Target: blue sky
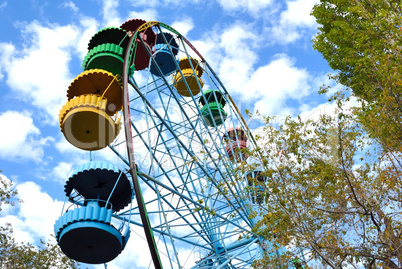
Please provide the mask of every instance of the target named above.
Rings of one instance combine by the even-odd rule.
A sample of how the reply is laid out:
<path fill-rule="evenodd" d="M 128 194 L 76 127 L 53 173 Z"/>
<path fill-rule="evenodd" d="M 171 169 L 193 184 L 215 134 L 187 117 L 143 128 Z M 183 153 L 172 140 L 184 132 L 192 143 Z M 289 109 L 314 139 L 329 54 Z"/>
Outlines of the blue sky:
<path fill-rule="evenodd" d="M 316 93 L 324 82 L 328 84 L 327 75 L 331 71 L 319 53 L 313 50 L 311 41 L 319 26 L 309 14 L 316 0 L 219 0 L 215 1 L 199 0 L 192 1 L 170 0 L 139 0 L 135 1 L 113 0 L 63 1 L 21 0 L 8 1 L 0 0 L 0 126 L 0 167 L 2 177 L 13 180 L 24 203 L 13 208 L 4 207 L 0 219 L 0 223 L 9 222 L 13 224 L 17 240 L 35 242 L 41 238 L 50 239 L 55 219 L 59 217 L 64 196 L 64 183 L 74 168 L 88 160 L 88 154 L 74 148 L 65 141 L 58 124 L 58 112 L 66 101 L 66 90 L 73 79 L 82 72 L 81 61 L 86 54 L 88 41 L 100 29 L 107 26 L 119 26 L 129 18 L 140 18 L 148 21 L 155 20 L 170 25 L 190 40 L 215 71 L 241 110 L 259 111 L 265 115 L 294 116 L 300 114 L 307 117 L 332 110 L 332 105 L 327 103 L 328 96 L 321 96 Z M 130 257 L 124 257 L 119 261 L 115 261 L 112 268 L 120 268 Z M 108 158 L 112 153 L 103 149 L 97 156 Z"/>

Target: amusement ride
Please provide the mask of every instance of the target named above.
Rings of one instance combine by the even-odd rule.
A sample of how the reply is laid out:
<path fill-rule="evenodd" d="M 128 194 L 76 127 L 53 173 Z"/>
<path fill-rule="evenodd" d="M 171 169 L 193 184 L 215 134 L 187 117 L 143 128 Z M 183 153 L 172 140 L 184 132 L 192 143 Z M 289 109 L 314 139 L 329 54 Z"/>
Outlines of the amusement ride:
<path fill-rule="evenodd" d="M 272 247 L 253 231 L 257 219 L 250 216 L 252 208 L 264 203 L 265 183 L 266 179 L 258 169 L 243 175 L 237 167 L 248 158 L 247 152 L 256 148 L 256 143 L 246 123 L 227 90 L 207 62 L 188 40 L 173 28 L 161 22 L 132 19 L 125 22 L 119 27 L 108 27 L 100 30 L 89 41 L 87 54 L 83 61 L 83 72 L 72 81 L 67 91 L 68 102 L 60 110 L 59 119 L 61 131 L 69 143 L 82 150 L 92 152 L 108 147 L 117 157 L 118 161 L 92 160 L 76 168 L 66 182 L 65 189 L 66 201 L 61 215 L 54 226 L 57 242 L 65 254 L 76 261 L 92 264 L 106 264 L 118 256 L 124 250 L 134 228 L 143 230 L 151 258 L 150 264 L 155 268 L 251 268 L 252 263 L 268 253 L 275 254 L 278 250 Z"/>

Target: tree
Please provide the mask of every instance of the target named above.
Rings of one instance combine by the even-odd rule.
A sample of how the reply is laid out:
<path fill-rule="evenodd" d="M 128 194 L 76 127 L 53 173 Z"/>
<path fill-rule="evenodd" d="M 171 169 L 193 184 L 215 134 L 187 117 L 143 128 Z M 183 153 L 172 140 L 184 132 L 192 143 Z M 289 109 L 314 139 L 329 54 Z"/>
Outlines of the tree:
<path fill-rule="evenodd" d="M 318 33 L 313 41 L 313 47 L 323 55 L 332 69 L 340 71 L 336 80 L 342 84 L 351 88 L 355 95 L 370 100 L 376 99 L 384 93 L 400 97 L 401 78 L 400 76 L 402 68 L 400 64 L 401 60 L 402 40 L 401 29 L 402 23 L 401 0 L 322 0 L 313 7 L 312 14 L 320 25 Z"/>
<path fill-rule="evenodd" d="M 35 246 L 29 243 L 17 243 L 14 239 L 13 234 L 13 230 L 10 224 L 6 224 L 5 226 L 0 227 L 0 268 L 12 269 L 17 268 L 53 268 L 62 269 L 79 268 L 76 262 L 66 257 L 56 243 L 41 241 L 40 246 Z M 15 201 L 15 196 L 17 193 L 13 188 L 12 181 L 8 181 L 0 176 L 0 212 L 3 204 L 14 204 L 14 202 L 22 202 L 20 201 Z"/>
<path fill-rule="evenodd" d="M 266 191 L 267 203 L 258 206 L 252 215 L 259 214 L 260 218 L 254 230 L 277 248 L 288 246 L 278 255 L 267 255 L 253 265 L 257 268 L 276 268 L 278 262 L 289 265 L 292 260 L 300 261 L 303 266 L 332 268 L 352 267 L 379 268 L 402 268 L 402 195 L 401 190 L 402 178 L 402 101 L 401 97 L 402 79 L 402 16 L 400 0 L 322 0 L 314 6 L 312 13 L 319 24 L 318 32 L 313 41 L 313 47 L 320 52 L 337 74 L 330 77 L 346 88 L 329 99 L 336 103 L 338 108 L 334 116 L 324 115 L 316 121 L 287 118 L 283 125 L 277 126 L 274 117 L 264 117 L 264 132 L 256 136 L 259 148 L 249 154 L 259 159 L 266 179 Z M 244 163 L 238 168 L 241 174 L 246 174 L 255 169 L 254 165 Z M 357 101 L 357 105 L 349 109 L 349 97 Z M 325 86 L 320 92 L 327 92 Z"/>
<path fill-rule="evenodd" d="M 12 197 L 16 195 L 17 193 L 16 191 L 12 189 L 12 183 L 11 181 L 7 181 L 0 176 L 0 212 L 2 209 L 2 204 L 13 204 L 12 200 L 11 202 Z M 0 173 L 2 172 L 0 169 Z"/>
<path fill-rule="evenodd" d="M 348 100 L 341 94 L 337 100 L 338 108 L 335 116 L 322 115 L 317 121 L 287 118 L 284 124 L 279 126 L 274 125 L 275 117 L 265 117 L 264 132 L 256 137 L 260 148 L 251 154 L 258 158 L 263 166 L 263 173 L 267 177 L 266 186 L 267 203 L 261 205 L 253 214 L 260 214 L 260 218 L 254 230 L 275 246 L 288 246 L 279 257 L 275 255 L 266 255 L 262 260 L 255 263 L 255 268 L 276 268 L 278 259 L 284 264 L 297 257 L 302 263 L 307 261 L 310 268 L 341 268 L 345 266 L 372 268 L 402 268 L 402 219 L 400 215 L 402 199 L 402 171 L 401 154 L 386 150 L 366 133 L 364 126 L 360 124 L 354 109 L 346 110 L 344 103 Z M 253 165 L 243 163 L 240 167 L 242 174 L 254 169 Z"/>
<path fill-rule="evenodd" d="M 312 14 L 320 25 L 318 33 L 313 41 L 313 47 L 322 54 L 332 68 L 339 73 L 332 77 L 339 83 L 351 89 L 352 93 L 362 101 L 362 108 L 358 113 L 360 121 L 370 133 L 374 137 L 384 146 L 391 150 L 402 151 L 402 97 L 401 93 L 402 85 L 402 30 L 402 6 L 400 0 L 321 0 L 313 9 Z"/>

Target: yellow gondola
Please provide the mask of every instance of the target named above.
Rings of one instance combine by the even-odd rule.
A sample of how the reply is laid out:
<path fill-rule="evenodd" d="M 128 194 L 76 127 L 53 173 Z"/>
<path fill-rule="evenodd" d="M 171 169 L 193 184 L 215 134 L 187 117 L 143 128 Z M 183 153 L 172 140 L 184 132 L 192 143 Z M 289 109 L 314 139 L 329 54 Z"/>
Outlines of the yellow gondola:
<path fill-rule="evenodd" d="M 121 128 L 121 124 L 119 120 L 116 121 L 107 113 L 106 108 L 108 103 L 107 99 L 101 96 L 92 94 L 85 95 L 81 95 L 67 102 L 60 111 L 59 120 L 61 130 L 67 140 L 76 147 L 85 150 L 99 150 L 109 145 L 117 136 Z"/>
<path fill-rule="evenodd" d="M 198 94 L 203 86 L 204 82 L 201 78 L 203 72 L 202 68 L 197 60 L 193 58 L 189 58 L 185 57 L 185 58 L 180 59 L 179 64 L 180 70 L 181 68 L 182 74 L 178 71 L 173 77 L 173 82 L 175 87 L 180 95 L 187 97 L 194 96 Z M 185 81 L 187 82 L 189 89 L 188 91 Z M 182 73 L 185 79 L 183 81 Z M 191 64 L 189 63 L 191 59 Z M 200 85 L 199 87 L 198 82 Z M 193 70 L 194 67 L 194 72 Z"/>
<path fill-rule="evenodd" d="M 119 82 L 118 77 L 107 71 L 99 69 L 92 69 L 83 72 L 75 78 L 68 88 L 67 93 L 68 101 L 75 97 L 88 94 L 93 94 L 103 96 L 107 99 L 107 104 L 106 111 L 109 115 L 113 115 L 122 108 L 122 88 Z"/>

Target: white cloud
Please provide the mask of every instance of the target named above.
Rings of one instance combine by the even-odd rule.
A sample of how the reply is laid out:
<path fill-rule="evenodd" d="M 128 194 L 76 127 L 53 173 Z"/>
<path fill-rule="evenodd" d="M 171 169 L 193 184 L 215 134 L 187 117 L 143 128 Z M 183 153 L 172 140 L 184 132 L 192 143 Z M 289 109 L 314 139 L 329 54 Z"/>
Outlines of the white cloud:
<path fill-rule="evenodd" d="M 314 5 L 320 1 L 318 0 L 298 0 L 294 1 L 287 1 L 287 10 L 281 14 L 281 20 L 287 23 L 292 25 L 296 25 L 308 27 L 315 27 L 316 23 L 315 18 L 310 14 Z"/>
<path fill-rule="evenodd" d="M 285 103 L 287 99 L 291 99 L 300 100 L 311 93 L 311 87 L 309 83 L 310 76 L 306 70 L 295 67 L 293 62 L 287 55 L 280 54 L 270 63 L 257 69 L 251 77 L 249 82 L 246 86 L 247 91 L 243 98 L 256 98 L 261 99 L 255 103 L 255 109 L 264 114 L 275 114 L 290 113 L 293 111 L 289 108 L 286 108 Z"/>
<path fill-rule="evenodd" d="M 68 154 L 71 156 L 72 154 L 77 155 L 81 155 L 79 154 L 86 152 L 77 148 L 67 141 L 63 135 L 61 133 L 57 140 L 58 141 L 54 143 L 55 148 L 61 153 L 64 154 Z"/>
<path fill-rule="evenodd" d="M 311 37 L 307 33 L 306 29 L 315 29 L 317 24 L 314 17 L 310 15 L 313 5 L 320 1 L 316 0 L 296 0 L 294 1 L 286 1 L 287 9 L 280 14 L 280 18 L 277 22 L 273 21 L 274 25 L 270 30 L 274 40 L 280 43 L 291 43 L 303 37 Z"/>
<path fill-rule="evenodd" d="M 59 111 L 67 100 L 66 95 L 68 87 L 76 74 L 70 74 L 69 64 L 72 59 L 72 56 L 77 55 L 81 61 L 87 53 L 87 48 L 89 40 L 99 29 L 97 21 L 93 18 L 83 17 L 80 21 L 80 26 L 70 25 L 61 26 L 59 25 L 42 25 L 37 21 L 27 24 L 23 24 L 21 32 L 24 39 L 23 49 L 17 50 L 12 44 L 0 43 L 0 80 L 5 74 L 7 77 L 6 82 L 16 97 L 40 109 L 42 116 L 53 124 L 57 124 Z"/>
<path fill-rule="evenodd" d="M 188 32 L 192 30 L 194 28 L 194 24 L 192 18 L 190 17 L 186 17 L 181 20 L 175 21 L 171 24 L 172 28 L 173 28 L 178 31 L 178 32 L 184 36 L 187 36 Z"/>
<path fill-rule="evenodd" d="M 254 15 L 259 13 L 261 11 L 269 6 L 273 1 L 271 0 L 218 0 L 218 3 L 221 5 L 224 10 L 229 11 L 245 11 L 249 12 Z"/>
<path fill-rule="evenodd" d="M 314 121 L 318 120 L 320 116 L 324 115 L 335 116 L 337 112 L 338 111 L 339 111 L 338 105 L 334 102 L 325 102 L 327 103 L 320 104 L 315 106 L 305 105 L 300 108 L 301 113 L 300 114 L 301 117 L 304 121 L 309 120 L 314 120 Z M 355 97 L 351 97 L 349 101 L 345 102 L 345 103 L 342 108 L 343 108 L 343 113 L 351 113 L 351 108 L 353 107 L 360 106 L 360 104 Z"/>
<path fill-rule="evenodd" d="M 64 185 L 66 181 L 72 172 L 73 170 L 73 164 L 71 163 L 63 162 L 59 162 L 56 167 L 53 168 L 52 173 L 52 180 L 58 182 L 62 185 Z"/>
<path fill-rule="evenodd" d="M 336 103 L 331 103 L 327 102 L 314 107 L 307 105 L 305 105 L 301 107 L 300 108 L 301 111 L 300 116 L 304 121 L 308 120 L 312 120 L 316 121 L 317 120 L 323 115 L 329 115 L 333 116 L 337 107 Z"/>
<path fill-rule="evenodd" d="M 0 114 L 0 124 L 1 128 L 0 137 L 0 157 L 6 159 L 23 159 L 32 160 L 38 162 L 41 160 L 44 154 L 43 148 L 51 138 L 41 138 L 39 129 L 35 126 L 29 113 L 25 112 L 8 111 Z"/>
<path fill-rule="evenodd" d="M 171 7 L 184 6 L 189 3 L 193 4 L 191 5 L 204 1 L 202 0 L 194 0 L 190 2 L 188 2 L 180 0 L 136 0 L 138 1 L 133 1 L 133 4 L 131 4 L 135 7 L 148 7 L 154 8 L 162 6 L 165 7 Z"/>
<path fill-rule="evenodd" d="M 93 18 L 85 17 L 84 17 L 80 20 L 80 25 L 83 27 L 80 31 L 79 35 L 79 39 L 76 46 L 75 45 L 73 49 L 75 49 L 78 54 L 79 59 L 82 61 L 88 52 L 88 44 L 93 35 L 95 35 L 100 29 L 99 23 Z"/>
<path fill-rule="evenodd" d="M 9 65 L 11 57 L 15 51 L 15 47 L 11 44 L 5 43 L 0 43 L 0 79 L 1 81 L 4 77 L 3 72 L 6 71 Z"/>
<path fill-rule="evenodd" d="M 311 94 L 313 90 L 319 89 L 318 87 L 313 89 L 319 81 L 311 76 L 306 69 L 297 67 L 294 61 L 285 54 L 279 54 L 274 56 L 272 61 L 265 64 L 266 60 L 257 57 L 257 52 L 263 39 L 253 30 L 253 26 L 238 22 L 234 26 L 225 29 L 221 32 L 216 32 L 215 35 L 204 37 L 204 40 L 199 40 L 192 42 L 207 60 L 212 67 L 216 70 L 219 77 L 231 95 L 235 95 L 235 98 L 249 104 L 254 102 L 254 109 L 264 114 L 273 114 L 277 115 L 298 113 L 297 108 L 293 108 L 285 102 L 291 99 L 301 102 L 303 98 Z M 259 67 L 255 67 L 259 62 L 263 63 Z"/>
<path fill-rule="evenodd" d="M 264 59 L 258 59 L 256 51 L 258 50 L 260 38 L 253 30 L 253 25 L 249 25 L 242 23 L 237 23 L 230 28 L 224 29 L 220 35 L 219 42 L 215 42 L 214 46 L 210 46 L 210 40 L 193 42 L 197 45 L 201 47 L 201 51 L 207 60 L 212 59 L 211 66 L 218 66 L 218 75 L 228 91 L 238 99 L 247 102 L 256 102 L 253 109 L 265 114 L 277 114 L 288 113 L 293 114 L 295 111 L 285 105 L 288 98 L 298 100 L 310 94 L 312 88 L 310 84 L 311 77 L 308 72 L 304 69 L 296 67 L 294 61 L 284 54 L 277 54 L 272 61 L 255 69 L 255 65 L 260 61 L 264 62 Z"/>
<path fill-rule="evenodd" d="M 122 24 L 122 20 L 119 15 L 117 9 L 119 5 L 119 0 L 103 0 L 102 11 L 103 17 L 103 21 L 105 24 L 105 26 L 111 26 L 118 27 Z"/>
<path fill-rule="evenodd" d="M 132 19 L 133 18 L 137 18 L 142 19 L 146 21 L 158 21 L 158 13 L 156 9 L 146 9 L 140 12 L 136 11 L 131 11 L 129 14 L 129 15 L 126 20 Z"/>
<path fill-rule="evenodd" d="M 307 82 L 308 74 L 306 70 L 295 67 L 294 62 L 286 54 L 279 54 L 267 65 L 258 68 L 253 74 L 248 85 L 249 92 L 255 92 L 255 95 L 269 95 L 269 97 L 274 98 L 282 97 L 285 93 L 292 98 L 298 99 L 308 94 L 308 89 L 309 87 Z"/>
<path fill-rule="evenodd" d="M 215 63 L 219 66 L 218 70 L 219 76 L 226 88 L 232 93 L 236 93 L 245 94 L 244 87 L 253 71 L 253 66 L 257 60 L 257 55 L 251 44 L 257 44 L 258 37 L 252 30 L 253 26 L 242 23 L 237 23 L 232 27 L 224 30 L 221 35 L 218 46 L 214 50 L 222 55 L 218 58 L 213 58 L 209 57 L 208 59 L 214 59 Z"/>
<path fill-rule="evenodd" d="M 157 0 L 136 0 L 138 1 L 133 1 L 133 6 L 137 7 L 141 6 L 145 6 L 153 8 L 157 7 L 160 3 L 161 5 L 161 1 Z M 139 16 L 138 18 L 140 18 Z"/>
<path fill-rule="evenodd" d="M 16 215 L 10 215 L 0 218 L 0 222 L 2 225 L 8 222 L 12 224 L 14 231 L 15 239 L 20 242 L 38 243 L 39 239 L 52 240 L 51 234 L 53 234 L 53 225 L 55 221 L 60 216 L 63 203 L 53 199 L 46 193 L 41 190 L 40 186 L 33 182 L 28 181 L 16 186 L 18 193 L 17 197 L 24 201 L 16 207 L 17 213 Z"/>
<path fill-rule="evenodd" d="M 11 223 L 14 233 L 14 239 L 18 242 L 22 242 L 27 243 L 27 242 L 31 243 L 35 243 L 36 239 L 34 238 L 35 232 L 29 231 L 24 223 L 20 218 L 15 215 L 7 215 L 7 216 L 0 218 L 0 224 L 3 225 L 7 223 Z"/>
<path fill-rule="evenodd" d="M 259 39 L 258 35 L 255 33 L 253 25 L 247 24 L 243 22 L 239 21 L 230 28 L 225 29 L 221 35 L 220 44 L 223 48 L 227 55 L 231 57 L 237 57 L 237 58 L 246 56 L 251 57 L 246 60 L 251 60 L 252 64 L 256 59 L 256 54 L 251 49 L 255 47 Z"/>
<path fill-rule="evenodd" d="M 7 80 L 7 84 L 17 97 L 38 107 L 42 111 L 51 116 L 55 123 L 60 109 L 66 100 L 66 91 L 72 79 L 69 70 L 68 65 L 71 59 L 71 49 L 76 46 L 78 31 L 75 26 L 64 26 L 52 25 L 48 27 L 43 26 L 35 21 L 29 24 L 26 24 L 22 32 L 24 37 L 26 37 L 24 49 L 18 51 L 9 59 L 6 71 L 8 76 Z"/>
<path fill-rule="evenodd" d="M 63 3 L 62 6 L 64 8 L 68 8 L 72 10 L 74 12 L 78 12 L 79 10 L 79 8 L 71 1 L 67 1 Z"/>

